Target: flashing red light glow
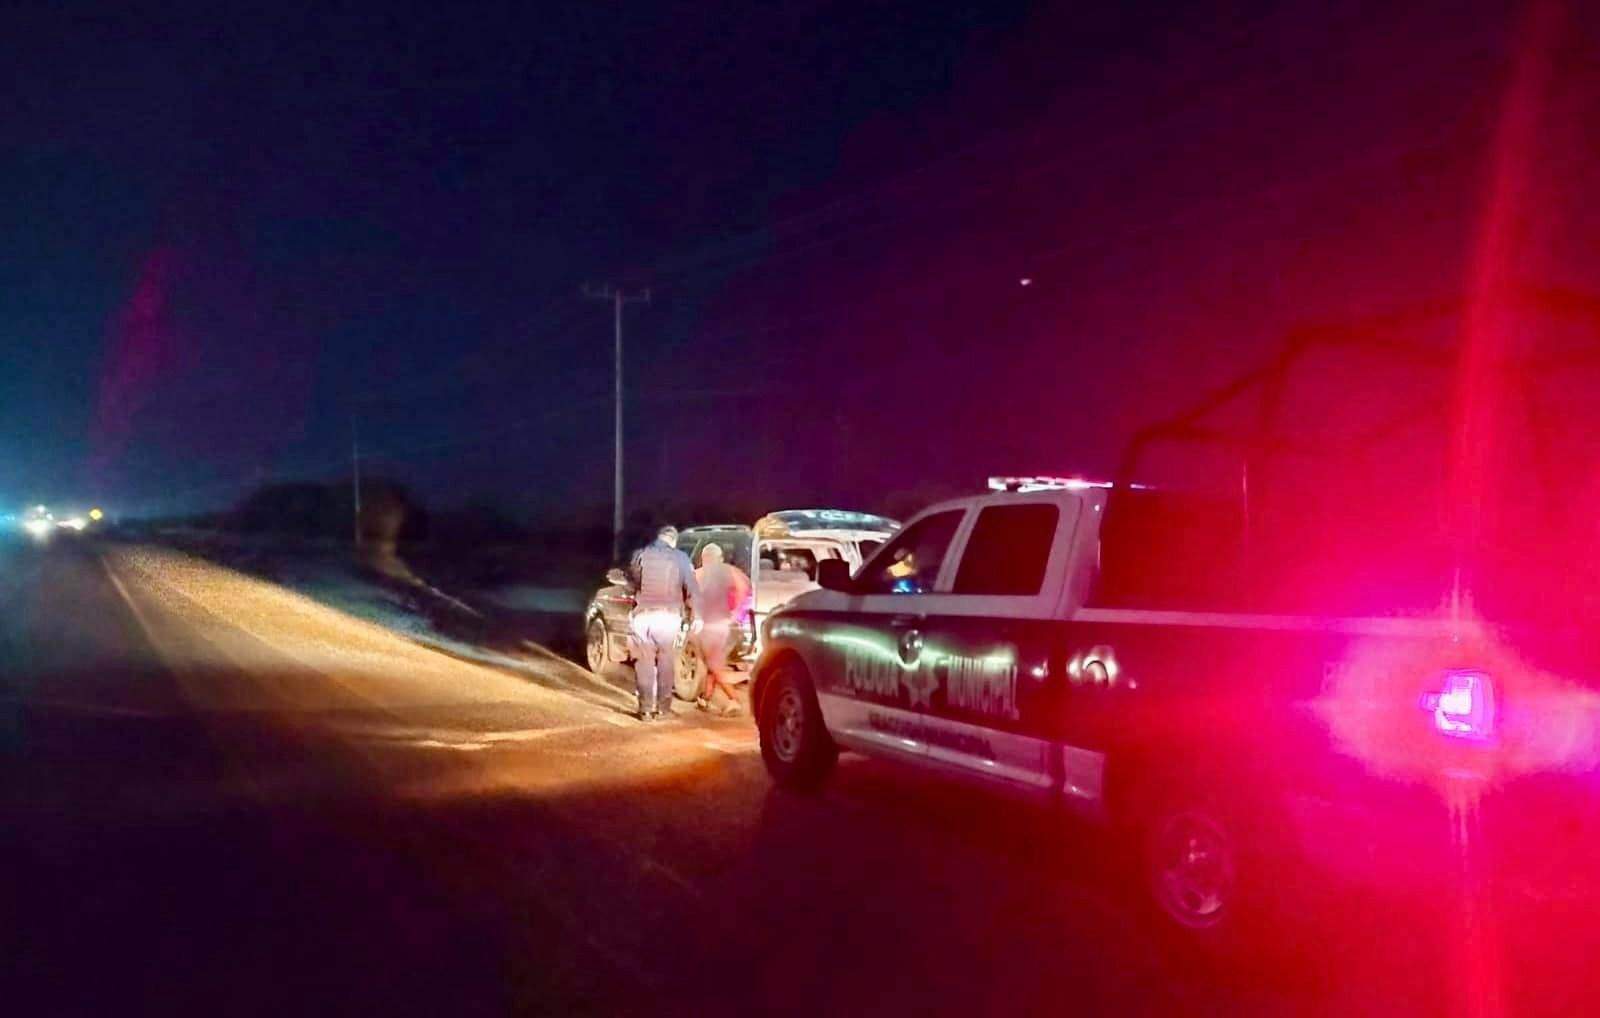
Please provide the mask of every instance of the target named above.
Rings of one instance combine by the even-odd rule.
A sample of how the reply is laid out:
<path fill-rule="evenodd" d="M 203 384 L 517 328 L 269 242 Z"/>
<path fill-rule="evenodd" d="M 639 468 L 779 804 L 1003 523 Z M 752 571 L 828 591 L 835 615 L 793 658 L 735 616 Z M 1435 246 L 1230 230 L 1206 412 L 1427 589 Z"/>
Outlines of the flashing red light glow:
<path fill-rule="evenodd" d="M 1455 803 L 1523 775 L 1554 772 L 1583 773 L 1600 769 L 1600 690 L 1537 666 L 1517 652 L 1497 630 L 1470 617 L 1413 640 L 1362 639 L 1352 644 L 1333 668 L 1316 707 L 1339 748 L 1380 776 L 1432 786 Z"/>
<path fill-rule="evenodd" d="M 1446 674 L 1445 687 L 1442 691 L 1426 694 L 1422 699 L 1422 708 L 1432 712 L 1435 727 L 1440 733 L 1461 738 L 1480 740 L 1491 738 L 1493 734 L 1495 709 L 1492 684 L 1487 675 L 1473 671 L 1453 671 Z"/>

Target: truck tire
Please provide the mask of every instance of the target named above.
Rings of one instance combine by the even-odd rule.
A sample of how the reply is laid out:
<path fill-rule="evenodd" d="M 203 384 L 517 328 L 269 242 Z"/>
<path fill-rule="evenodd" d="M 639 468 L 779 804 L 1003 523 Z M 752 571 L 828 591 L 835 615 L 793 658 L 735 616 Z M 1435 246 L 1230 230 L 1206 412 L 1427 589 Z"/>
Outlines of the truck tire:
<path fill-rule="evenodd" d="M 1164 801 L 1150 813 L 1142 831 L 1145 885 L 1162 916 L 1180 930 L 1202 937 L 1226 926 L 1233 920 L 1238 904 L 1240 858 L 1233 828 L 1220 812 L 1204 800 L 1179 797 Z"/>
<path fill-rule="evenodd" d="M 757 719 L 762 757 L 770 774 L 780 786 L 794 790 L 809 791 L 822 787 L 837 761 L 838 749 L 827 733 L 811 681 L 803 666 L 795 659 L 777 663 L 769 687 L 762 696 Z"/>
<path fill-rule="evenodd" d="M 1146 804 L 1137 833 L 1140 841 L 1140 880 L 1144 897 L 1163 940 L 1178 952 L 1236 964 L 1263 955 L 1262 947 L 1272 918 L 1264 896 L 1266 861 L 1238 810 L 1228 809 L 1208 794 L 1179 788 L 1159 794 Z"/>
<path fill-rule="evenodd" d="M 1318 903 L 1303 865 L 1278 822 L 1274 796 L 1262 789 L 1242 790 L 1221 771 L 1149 783 L 1136 796 L 1126 832 L 1135 839 L 1138 889 L 1152 933 L 1174 956 L 1271 983 L 1300 971 L 1305 962 L 1318 963 Z M 1240 795 L 1221 797 L 1220 789 L 1232 789 Z"/>

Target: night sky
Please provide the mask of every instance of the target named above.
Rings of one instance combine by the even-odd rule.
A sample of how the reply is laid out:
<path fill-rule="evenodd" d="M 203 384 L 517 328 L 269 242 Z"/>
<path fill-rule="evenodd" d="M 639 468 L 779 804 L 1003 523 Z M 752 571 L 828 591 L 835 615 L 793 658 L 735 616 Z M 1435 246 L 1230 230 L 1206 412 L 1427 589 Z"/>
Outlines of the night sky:
<path fill-rule="evenodd" d="M 262 480 L 344 476 L 354 419 L 372 471 L 403 480 L 432 506 L 480 499 L 544 518 L 604 512 L 610 485 L 610 311 L 580 296 L 585 281 L 653 287 L 653 304 L 628 308 L 630 489 L 637 502 L 715 500 L 883 506 L 896 494 L 974 487 L 990 472 L 1107 472 L 1130 430 L 1256 363 L 1297 323 L 1337 321 L 1463 291 L 1491 178 L 1493 141 L 1527 9 L 1520 4 L 1127 4 L 1114 12 L 1017 3 L 697 3 L 464 5 L 10 6 L 0 21 L 5 112 L 0 115 L 0 336 L 0 504 L 80 499 L 135 513 L 219 507 Z M 1515 262 L 1530 277 L 1584 287 L 1597 271 L 1591 124 L 1600 122 L 1593 25 L 1571 8 L 1553 37 Z"/>

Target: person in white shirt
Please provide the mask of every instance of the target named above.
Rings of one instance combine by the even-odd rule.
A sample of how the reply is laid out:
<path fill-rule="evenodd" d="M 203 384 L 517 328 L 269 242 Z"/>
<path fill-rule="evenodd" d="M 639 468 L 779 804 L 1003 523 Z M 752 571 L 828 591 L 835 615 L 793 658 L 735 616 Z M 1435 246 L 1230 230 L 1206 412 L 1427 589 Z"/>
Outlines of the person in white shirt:
<path fill-rule="evenodd" d="M 628 571 L 636 602 L 631 616 L 629 645 L 635 664 L 639 719 L 649 721 L 672 713 L 677 651 L 676 642 L 687 617 L 699 625 L 699 589 L 689 557 L 676 548 L 678 533 L 674 526 L 662 526 L 655 541 L 635 554 Z"/>

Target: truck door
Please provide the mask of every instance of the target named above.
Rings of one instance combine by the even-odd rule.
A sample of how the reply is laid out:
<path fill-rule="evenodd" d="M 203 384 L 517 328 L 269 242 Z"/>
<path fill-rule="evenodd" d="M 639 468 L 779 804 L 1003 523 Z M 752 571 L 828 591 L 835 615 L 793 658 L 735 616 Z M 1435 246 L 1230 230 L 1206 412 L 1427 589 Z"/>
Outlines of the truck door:
<path fill-rule="evenodd" d="M 1005 496 L 986 500 L 964 532 L 949 589 L 929 599 L 923 624 L 924 660 L 931 677 L 928 756 L 941 763 L 1003 782 L 1045 790 L 1057 787 L 1062 779 L 1057 740 L 1063 688 L 1059 609 L 1073 553 L 1074 536 L 1083 500 L 1074 493 Z"/>
<path fill-rule="evenodd" d="M 840 742 L 862 750 L 921 756 L 927 752 L 928 675 L 923 662 L 923 627 L 929 601 L 947 580 L 948 554 L 968 510 L 960 507 L 936 511 L 915 521 L 878 552 L 857 577 L 850 611 L 815 621 L 815 648 L 821 666 L 816 671 L 820 704 L 829 729 Z"/>

